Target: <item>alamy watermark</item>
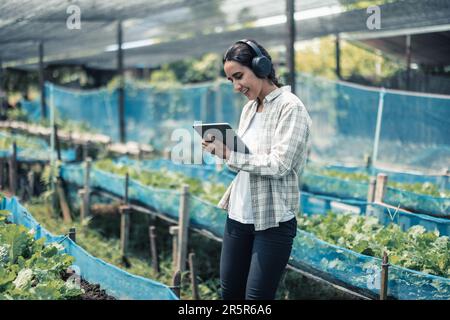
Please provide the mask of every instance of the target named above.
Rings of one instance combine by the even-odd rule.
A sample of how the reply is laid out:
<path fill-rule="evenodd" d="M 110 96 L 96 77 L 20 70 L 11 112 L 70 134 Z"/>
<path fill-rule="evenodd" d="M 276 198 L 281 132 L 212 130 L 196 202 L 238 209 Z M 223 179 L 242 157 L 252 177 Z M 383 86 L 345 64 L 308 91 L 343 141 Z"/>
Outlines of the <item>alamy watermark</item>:
<path fill-rule="evenodd" d="M 71 5 L 67 7 L 66 12 L 69 15 L 66 20 L 66 25 L 69 30 L 80 30 L 81 28 L 81 10 L 79 6 L 75 5 Z"/>
<path fill-rule="evenodd" d="M 366 12 L 371 15 L 368 17 L 366 21 L 366 25 L 369 30 L 380 30 L 381 28 L 381 11 L 379 6 L 369 6 L 366 11 Z"/>
<path fill-rule="evenodd" d="M 367 288 L 371 290 L 379 290 L 381 287 L 381 269 L 377 266 L 370 266 L 366 271 L 367 275 L 368 273 L 367 280 Z"/>

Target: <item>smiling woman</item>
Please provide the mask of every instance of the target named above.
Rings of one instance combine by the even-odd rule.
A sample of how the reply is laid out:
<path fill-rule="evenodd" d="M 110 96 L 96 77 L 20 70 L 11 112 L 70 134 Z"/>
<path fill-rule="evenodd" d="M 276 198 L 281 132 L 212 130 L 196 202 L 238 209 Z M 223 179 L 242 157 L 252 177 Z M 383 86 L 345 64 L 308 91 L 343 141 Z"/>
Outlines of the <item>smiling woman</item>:
<path fill-rule="evenodd" d="M 204 149 L 225 160 L 228 167 L 238 173 L 219 203 L 219 207 L 228 211 L 228 217 L 223 238 L 220 267 L 220 274 L 223 299 L 274 299 L 279 282 L 291 252 L 293 240 L 296 234 L 296 221 L 295 214 L 299 208 L 298 172 L 302 170 L 306 160 L 311 120 L 302 102 L 291 92 L 289 87 L 283 87 L 277 80 L 270 56 L 265 49 L 254 41 L 240 40 L 230 47 L 226 52 L 223 59 L 225 75 L 233 84 L 235 91 L 243 94 L 250 100 L 244 107 L 240 118 L 238 134 L 250 150 L 249 154 L 232 151 L 217 142 L 202 142 Z"/>

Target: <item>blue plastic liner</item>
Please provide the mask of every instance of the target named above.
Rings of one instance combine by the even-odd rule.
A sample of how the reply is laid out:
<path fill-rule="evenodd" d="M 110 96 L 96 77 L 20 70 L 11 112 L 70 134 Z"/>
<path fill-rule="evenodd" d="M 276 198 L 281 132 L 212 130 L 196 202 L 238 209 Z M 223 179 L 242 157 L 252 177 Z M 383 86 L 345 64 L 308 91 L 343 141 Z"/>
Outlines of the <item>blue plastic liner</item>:
<path fill-rule="evenodd" d="M 365 291 L 369 290 L 374 294 L 379 294 L 379 270 L 381 266 L 381 259 L 363 255 L 322 241 L 312 234 L 299 230 L 295 239 L 290 261 L 293 265 L 306 266 L 318 273 L 324 273 L 329 277 Z M 402 210 L 394 212 L 382 206 L 374 204 L 367 204 L 362 201 L 340 201 L 340 199 L 303 193 L 301 200 L 302 211 L 307 214 L 324 214 L 330 210 L 338 212 L 351 212 L 378 217 L 379 221 L 384 224 L 395 223 L 401 225 L 404 230 L 414 225 L 423 225 L 428 231 L 439 230 L 441 235 L 450 235 L 450 220 L 409 213 Z M 391 271 L 389 279 L 389 294 L 398 299 L 450 299 L 450 279 L 431 275 L 391 265 Z M 131 180 L 129 187 L 129 199 L 145 204 L 172 218 L 178 218 L 179 196 L 179 191 L 152 188 Z M 215 204 L 209 203 L 191 195 L 188 202 L 191 223 L 205 229 L 222 238 L 226 217 L 225 211 L 217 208 Z M 100 188 L 120 196 L 124 196 L 124 177 L 101 171 L 94 168 L 91 172 L 91 186 Z M 68 182 L 83 186 L 83 167 L 79 165 L 62 165 L 61 170 L 61 176 Z M 211 179 L 220 180 L 219 176 L 212 178 L 213 174 L 210 167 L 206 167 L 203 173 L 199 167 L 186 166 L 186 172 L 193 174 L 192 170 L 198 170 L 198 177 L 210 176 Z M 157 162 L 152 169 L 161 168 L 162 162 Z M 182 172 L 182 168 L 177 166 L 177 172 Z"/>

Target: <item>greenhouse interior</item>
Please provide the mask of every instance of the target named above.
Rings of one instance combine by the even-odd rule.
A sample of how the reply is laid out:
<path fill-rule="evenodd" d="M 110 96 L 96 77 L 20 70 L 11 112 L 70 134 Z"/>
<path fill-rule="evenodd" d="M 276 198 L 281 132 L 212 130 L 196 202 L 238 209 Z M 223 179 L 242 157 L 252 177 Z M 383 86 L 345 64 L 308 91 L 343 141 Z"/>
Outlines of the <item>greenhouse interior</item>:
<path fill-rule="evenodd" d="M 227 296 L 264 300 L 450 300 L 450 1 L 434 0 L 108 0 L 2 0 L 0 10 L 0 300 L 227 300 Z M 283 227 L 286 221 L 296 222 L 285 259 L 273 258 L 279 272 L 272 273 L 257 265 L 274 247 L 256 247 Z M 240 265 L 227 269 L 232 225 L 251 227 L 253 247 Z M 250 146 L 250 152 L 230 148 L 225 137 L 214 136 L 214 142 L 193 127 L 205 124 L 225 129 Z M 242 291 L 228 287 L 241 279 Z M 265 295 L 251 295 L 262 287 Z M 228 207 L 221 206 L 223 199 L 230 199 Z M 237 270 L 250 274 L 245 279 Z M 292 220 L 280 220 L 285 213 Z"/>

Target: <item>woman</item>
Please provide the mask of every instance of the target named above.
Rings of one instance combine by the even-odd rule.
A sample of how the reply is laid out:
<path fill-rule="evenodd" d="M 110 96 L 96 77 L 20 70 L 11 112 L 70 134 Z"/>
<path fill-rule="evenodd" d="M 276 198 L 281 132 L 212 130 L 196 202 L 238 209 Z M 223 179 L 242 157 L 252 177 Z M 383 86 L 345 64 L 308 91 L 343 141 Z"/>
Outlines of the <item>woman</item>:
<path fill-rule="evenodd" d="M 296 213 L 299 209 L 298 175 L 305 164 L 311 120 L 303 104 L 298 97 L 290 92 L 290 87 L 282 87 L 276 77 L 270 56 L 265 49 L 254 41 L 242 40 L 232 45 L 226 52 L 223 59 L 224 71 L 227 77 L 233 84 L 235 90 L 245 95 L 249 101 L 244 107 L 240 119 L 238 134 L 249 148 L 252 154 L 247 154 L 231 151 L 217 140 L 212 142 L 202 141 L 202 147 L 207 151 L 225 160 L 228 167 L 238 173 L 220 202 L 219 207 L 228 211 L 222 247 L 220 266 L 220 274 L 223 299 L 274 299 L 281 276 L 288 262 L 297 228 Z"/>

